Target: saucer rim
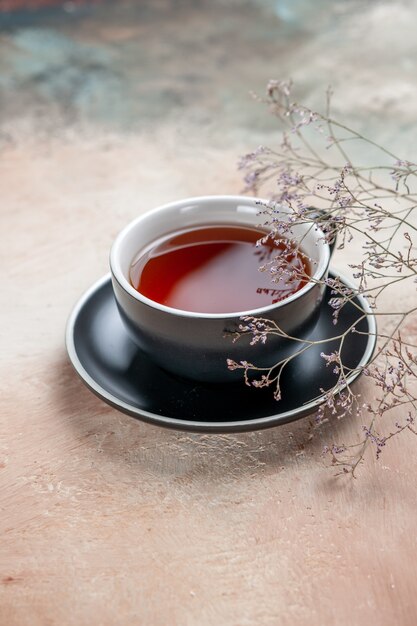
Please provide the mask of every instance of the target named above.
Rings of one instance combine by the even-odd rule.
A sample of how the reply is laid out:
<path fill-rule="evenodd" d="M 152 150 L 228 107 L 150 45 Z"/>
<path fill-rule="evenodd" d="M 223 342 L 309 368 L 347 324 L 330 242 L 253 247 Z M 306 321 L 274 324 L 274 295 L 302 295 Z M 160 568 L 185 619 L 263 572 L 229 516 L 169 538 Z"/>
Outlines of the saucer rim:
<path fill-rule="evenodd" d="M 184 431 L 214 433 L 254 431 L 281 425 L 303 418 L 310 414 L 325 401 L 321 397 L 283 413 L 277 413 L 264 417 L 233 421 L 197 421 L 165 416 L 137 408 L 116 397 L 96 382 L 82 364 L 78 356 L 74 338 L 75 324 L 81 311 L 92 296 L 102 288 L 104 284 L 111 281 L 111 273 L 107 273 L 84 292 L 75 305 L 67 321 L 65 335 L 66 348 L 71 363 L 77 373 L 86 386 L 97 396 L 111 406 L 139 420 L 158 426 Z M 368 364 L 373 355 L 377 339 L 376 319 L 365 297 L 359 294 L 357 296 L 367 314 L 366 318 L 369 331 L 368 339 L 364 353 L 356 368 L 362 368 Z M 347 381 L 339 390 L 341 392 L 358 378 L 363 373 L 359 370 L 348 376 Z M 335 273 L 330 267 L 329 273 L 333 276 L 337 275 L 347 287 L 355 288 L 350 279 L 339 272 Z"/>

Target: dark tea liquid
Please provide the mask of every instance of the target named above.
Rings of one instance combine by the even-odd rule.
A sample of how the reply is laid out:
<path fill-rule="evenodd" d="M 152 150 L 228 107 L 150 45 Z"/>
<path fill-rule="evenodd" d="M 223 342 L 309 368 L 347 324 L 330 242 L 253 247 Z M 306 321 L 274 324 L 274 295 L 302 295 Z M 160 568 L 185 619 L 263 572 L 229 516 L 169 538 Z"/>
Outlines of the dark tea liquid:
<path fill-rule="evenodd" d="M 148 251 L 137 256 L 131 267 L 131 283 L 140 293 L 158 303 L 182 310 L 207 313 L 229 313 L 255 309 L 269 305 L 279 301 L 301 289 L 310 275 L 310 266 L 303 254 L 293 250 L 288 251 L 288 242 L 269 242 L 265 245 L 256 246 L 256 242 L 265 235 L 263 231 L 247 227 L 220 225 L 195 228 L 174 233 L 157 240 Z M 286 255 L 288 264 L 300 272 L 300 278 L 293 280 L 284 277 L 273 283 L 270 271 L 260 272 L 259 267 L 278 255 Z"/>

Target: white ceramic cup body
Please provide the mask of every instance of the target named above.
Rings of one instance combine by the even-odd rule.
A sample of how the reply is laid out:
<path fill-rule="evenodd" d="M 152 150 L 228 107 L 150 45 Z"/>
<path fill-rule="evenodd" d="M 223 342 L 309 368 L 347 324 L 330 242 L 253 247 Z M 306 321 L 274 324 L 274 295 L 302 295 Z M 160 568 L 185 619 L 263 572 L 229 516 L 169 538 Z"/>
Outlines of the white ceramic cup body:
<path fill-rule="evenodd" d="M 141 251 L 165 235 L 184 229 L 207 225 L 231 225 L 255 227 L 262 227 L 262 219 L 259 213 L 263 201 L 252 197 L 240 196 L 204 196 L 171 203 L 143 214 L 127 226 L 117 237 L 111 249 L 110 264 L 114 293 L 121 316 L 132 339 L 160 366 L 172 373 L 201 381 L 217 383 L 232 382 L 241 376 L 241 372 L 231 372 L 227 367 L 227 359 L 250 361 L 262 367 L 269 367 L 300 347 L 299 343 L 278 337 L 270 337 L 265 344 L 250 345 L 250 337 L 245 336 L 233 344 L 229 334 L 238 328 L 242 314 L 273 320 L 288 334 L 304 339 L 311 333 L 317 321 L 325 287 L 319 281 L 327 275 L 330 259 L 330 247 L 324 240 L 322 231 L 314 225 L 306 224 L 295 226 L 291 235 L 302 242 L 302 249 L 312 260 L 312 280 L 300 290 L 278 303 L 252 310 L 221 314 L 208 314 L 179 310 L 154 302 L 134 289 L 130 282 L 130 269 L 133 261 Z"/>

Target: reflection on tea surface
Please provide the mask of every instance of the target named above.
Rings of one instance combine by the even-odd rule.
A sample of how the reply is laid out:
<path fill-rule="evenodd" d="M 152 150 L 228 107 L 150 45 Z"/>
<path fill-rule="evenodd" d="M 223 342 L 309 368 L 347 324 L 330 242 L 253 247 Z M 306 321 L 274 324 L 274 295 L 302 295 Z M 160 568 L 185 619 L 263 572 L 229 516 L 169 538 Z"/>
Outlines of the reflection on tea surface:
<path fill-rule="evenodd" d="M 226 225 L 199 227 L 174 233 L 158 240 L 144 253 L 140 253 L 132 263 L 130 276 L 132 285 L 143 295 L 158 303 L 182 310 L 206 313 L 229 313 L 257 309 L 279 301 L 301 289 L 310 274 L 309 263 L 301 251 L 297 251 L 288 240 L 270 241 L 256 244 L 266 233 L 258 229 Z M 284 265 L 288 271 L 271 274 L 271 267 Z M 265 271 L 259 271 L 262 264 L 267 264 Z"/>

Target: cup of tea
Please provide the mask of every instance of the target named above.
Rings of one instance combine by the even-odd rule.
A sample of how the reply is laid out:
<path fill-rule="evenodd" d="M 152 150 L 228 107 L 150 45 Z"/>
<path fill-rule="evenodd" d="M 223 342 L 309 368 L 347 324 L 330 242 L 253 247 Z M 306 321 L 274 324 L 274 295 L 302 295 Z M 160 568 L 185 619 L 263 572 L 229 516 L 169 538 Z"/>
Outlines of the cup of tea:
<path fill-rule="evenodd" d="M 274 322 L 288 335 L 304 340 L 312 331 L 317 321 L 324 292 L 323 278 L 327 275 L 331 253 L 321 230 L 313 224 L 298 224 L 291 231 L 291 240 L 301 241 L 301 247 L 291 253 L 291 262 L 299 267 L 300 280 L 286 280 L 285 275 L 273 283 L 269 269 L 274 255 L 288 254 L 288 242 L 268 241 L 263 245 L 256 244 L 267 232 L 260 224 L 260 200 L 252 197 L 238 196 L 204 196 L 177 201 L 152 210 L 138 217 L 120 232 L 111 248 L 110 263 L 114 294 L 121 317 L 131 338 L 159 366 L 176 375 L 209 383 L 226 383 L 241 378 L 241 373 L 228 370 L 227 360 L 249 361 L 261 367 L 269 367 L 299 349 L 301 343 L 282 337 L 270 335 L 265 344 L 250 345 L 251 337 L 244 335 L 234 343 L 230 337 L 240 327 L 242 315 L 265 318 Z M 288 212 L 283 209 L 284 220 Z M 265 271 L 259 269 L 263 264 Z"/>

